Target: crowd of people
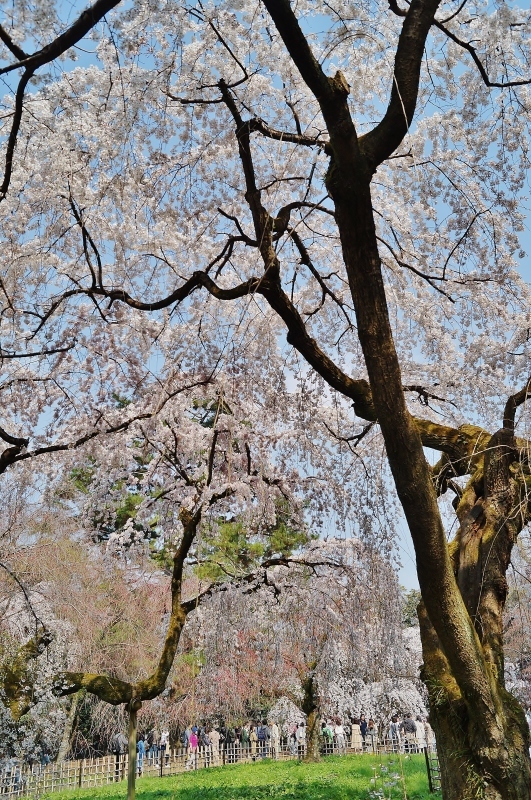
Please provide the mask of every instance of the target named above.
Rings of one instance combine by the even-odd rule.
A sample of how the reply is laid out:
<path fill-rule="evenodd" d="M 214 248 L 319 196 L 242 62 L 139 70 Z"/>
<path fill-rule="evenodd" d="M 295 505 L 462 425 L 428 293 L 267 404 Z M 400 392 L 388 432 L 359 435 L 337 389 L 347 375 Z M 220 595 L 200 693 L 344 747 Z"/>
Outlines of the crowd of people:
<path fill-rule="evenodd" d="M 270 723 L 264 720 L 238 726 L 206 724 L 189 726 L 179 734 L 176 748 L 185 760 L 187 770 L 197 768 L 199 754 L 205 766 L 216 766 L 222 763 L 234 763 L 239 760 L 276 759 L 283 753 L 302 758 L 306 752 L 307 742 L 307 730 L 304 722 L 293 723 L 280 726 L 274 721 Z M 371 717 L 367 720 L 364 715 L 344 722 L 339 718 L 322 720 L 319 729 L 319 743 L 322 754 L 344 754 L 349 750 L 356 752 L 375 752 L 381 746 L 392 751 L 411 753 L 418 752 L 435 744 L 434 735 L 429 722 L 418 715 L 415 721 L 410 713 L 401 718 L 395 714 L 388 725 L 378 725 Z M 170 734 L 168 728 L 139 735 L 137 745 L 138 770 L 141 775 L 145 761 L 148 765 L 168 763 L 170 756 Z M 126 752 L 127 740 L 119 734 L 115 739 L 113 752 Z"/>

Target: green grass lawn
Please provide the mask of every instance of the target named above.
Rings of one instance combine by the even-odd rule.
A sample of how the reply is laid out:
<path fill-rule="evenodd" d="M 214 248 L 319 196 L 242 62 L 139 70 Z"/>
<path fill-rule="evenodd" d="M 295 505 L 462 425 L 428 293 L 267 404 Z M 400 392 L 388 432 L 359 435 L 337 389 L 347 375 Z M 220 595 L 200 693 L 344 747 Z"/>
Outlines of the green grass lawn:
<path fill-rule="evenodd" d="M 375 790 L 385 791 L 380 797 L 404 800 L 403 780 L 392 779 L 390 775 L 404 773 L 408 800 L 427 800 L 436 796 L 429 794 L 424 756 L 415 756 L 399 761 L 397 757 L 360 756 L 328 757 L 316 764 L 304 764 L 296 761 L 276 762 L 266 760 L 252 764 L 232 765 L 160 778 L 140 778 L 137 783 L 137 800 L 263 800 L 267 798 L 283 800 L 370 800 Z M 126 782 L 105 787 L 49 794 L 42 800 L 120 800 L 126 797 Z M 397 781 L 395 786 L 384 785 Z M 377 782 L 370 784 L 375 775 Z"/>

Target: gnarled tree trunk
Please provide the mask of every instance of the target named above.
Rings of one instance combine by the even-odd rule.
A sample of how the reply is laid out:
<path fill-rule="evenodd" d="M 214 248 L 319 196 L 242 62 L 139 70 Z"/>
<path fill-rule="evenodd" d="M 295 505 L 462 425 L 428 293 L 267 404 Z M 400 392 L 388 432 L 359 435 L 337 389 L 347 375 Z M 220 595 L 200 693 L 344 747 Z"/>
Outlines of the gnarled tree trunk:
<path fill-rule="evenodd" d="M 441 783 L 445 800 L 471 800 L 482 796 L 491 800 L 519 800 L 530 796 L 530 782 L 528 753 L 529 741 L 529 730 L 522 708 L 498 681 L 495 685 L 498 710 L 496 722 L 486 728 L 483 715 L 474 713 L 461 692 L 424 608 L 419 612 L 424 658 L 422 676 L 428 690 L 430 703 L 430 720 L 436 736 L 441 773 Z"/>
<path fill-rule="evenodd" d="M 528 752 L 530 741 L 529 729 L 522 707 L 505 688 L 503 646 L 503 613 L 507 591 L 506 574 L 513 545 L 524 523 L 526 503 L 521 472 L 511 417 L 506 417 L 504 427 L 490 439 L 484 451 L 476 460 L 475 467 L 462 495 L 456 486 L 456 511 L 460 525 L 450 550 L 456 581 L 477 633 L 491 680 L 495 716 L 489 725 L 482 714 L 476 714 L 467 702 L 454 676 L 439 639 L 422 603 L 419 612 L 424 659 L 423 677 L 430 696 L 430 718 L 437 738 L 444 796 L 451 798 L 485 797 L 498 799 L 530 797 L 531 785 Z M 447 459 L 443 469 L 457 471 L 457 467 Z"/>

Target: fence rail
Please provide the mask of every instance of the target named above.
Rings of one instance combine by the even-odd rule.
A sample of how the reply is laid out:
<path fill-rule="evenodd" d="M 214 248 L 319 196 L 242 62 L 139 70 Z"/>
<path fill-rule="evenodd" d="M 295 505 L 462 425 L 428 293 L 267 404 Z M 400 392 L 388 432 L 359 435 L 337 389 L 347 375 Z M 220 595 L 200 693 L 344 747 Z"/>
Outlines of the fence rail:
<path fill-rule="evenodd" d="M 36 800 L 46 794 L 67 789 L 96 787 L 118 782 L 127 778 L 128 758 L 126 754 L 58 763 L 51 763 L 45 766 L 21 766 L 16 764 L 0 772 L 0 795 L 3 800 L 26 797 Z M 256 761 L 266 757 L 279 760 L 300 759 L 306 754 L 304 745 L 284 742 L 276 748 L 271 742 L 252 744 L 224 744 L 214 751 L 212 747 L 198 747 L 195 753 L 183 748 L 148 753 L 138 762 L 139 778 L 180 774 L 189 770 L 208 768 L 234 763 Z M 355 746 L 339 744 L 323 745 L 322 752 L 326 755 L 340 755 L 360 753 L 373 754 L 398 752 L 421 752 L 426 751 L 426 742 L 411 739 L 404 741 L 355 742 Z M 431 759 L 436 752 L 431 745 L 427 749 Z"/>

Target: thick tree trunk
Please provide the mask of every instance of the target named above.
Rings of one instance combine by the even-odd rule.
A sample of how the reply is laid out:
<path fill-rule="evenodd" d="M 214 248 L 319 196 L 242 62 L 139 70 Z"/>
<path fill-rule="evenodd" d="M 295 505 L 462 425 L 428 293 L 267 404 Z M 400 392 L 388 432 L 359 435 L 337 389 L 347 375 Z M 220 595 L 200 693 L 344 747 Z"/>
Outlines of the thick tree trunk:
<path fill-rule="evenodd" d="M 301 709 L 305 713 L 307 718 L 306 731 L 306 750 L 305 761 L 314 762 L 320 760 L 319 722 L 320 718 L 319 711 L 319 700 L 315 676 L 316 663 L 312 662 L 308 667 L 309 671 L 302 681 L 302 686 L 304 694 Z"/>
<path fill-rule="evenodd" d="M 465 489 L 458 498 L 456 511 L 460 526 L 449 549 L 456 581 L 479 638 L 485 663 L 490 674 L 493 703 L 497 713 L 489 717 L 470 704 L 455 678 L 438 637 L 423 606 L 419 610 L 424 659 L 423 677 L 430 695 L 430 716 L 437 739 L 444 797 L 450 800 L 481 796 L 495 800 L 531 797 L 531 763 L 529 757 L 530 734 L 523 710 L 515 699 L 505 688 L 503 644 L 503 613 L 507 591 L 506 574 L 513 545 L 524 523 L 522 511 L 526 498 L 522 496 L 522 483 L 515 479 L 520 469 L 510 419 L 506 426 L 491 437 Z"/>
<path fill-rule="evenodd" d="M 531 773 L 528 752 L 530 741 L 529 730 L 523 710 L 513 696 L 498 681 L 497 686 L 499 704 L 502 709 L 498 725 L 493 728 L 486 727 L 483 718 L 470 710 L 462 695 L 422 603 L 419 612 L 424 659 L 422 677 L 428 689 L 430 705 L 430 721 L 435 733 L 441 772 L 441 781 L 444 800 L 475 800 L 482 797 L 491 800 L 520 800 L 531 797 Z"/>
<path fill-rule="evenodd" d="M 71 737 L 77 711 L 79 704 L 84 695 L 84 691 L 80 691 L 72 696 L 62 737 L 56 761 L 60 763 L 64 761 L 69 750 Z"/>
<path fill-rule="evenodd" d="M 320 733 L 319 724 L 320 716 L 316 708 L 307 716 L 307 747 L 305 761 L 312 762 L 321 761 L 320 746 Z"/>
<path fill-rule="evenodd" d="M 438 733 L 438 746 L 444 769 L 444 800 L 462 800 L 481 797 L 493 800 L 531 800 L 531 764 L 528 751 L 529 736 L 521 708 L 504 687 L 502 620 L 507 587 L 505 575 L 518 531 L 521 504 L 514 475 L 518 468 L 513 430 L 505 427 L 493 436 L 457 508 L 460 526 L 457 540 L 449 551 L 429 468 L 425 459 L 421 440 L 405 405 L 400 369 L 390 327 L 368 184 L 364 185 L 362 163 L 356 164 L 356 154 L 350 159 L 352 172 L 346 176 L 341 149 L 347 145 L 343 131 L 338 131 L 338 165 L 332 164 L 327 185 L 336 205 L 336 213 L 358 324 L 358 332 L 366 362 L 375 405 L 397 491 L 406 516 L 414 544 L 421 594 L 436 636 L 425 647 L 425 677 L 434 711 L 434 728 Z"/>
<path fill-rule="evenodd" d="M 142 704 L 138 701 L 131 701 L 129 707 L 128 756 L 128 779 L 127 800 L 135 800 L 136 790 L 137 753 L 137 713 Z"/>

